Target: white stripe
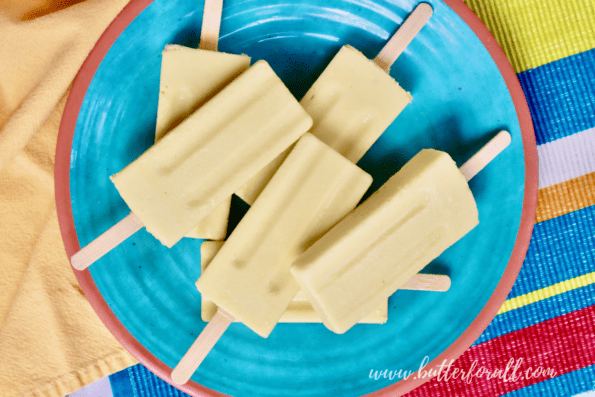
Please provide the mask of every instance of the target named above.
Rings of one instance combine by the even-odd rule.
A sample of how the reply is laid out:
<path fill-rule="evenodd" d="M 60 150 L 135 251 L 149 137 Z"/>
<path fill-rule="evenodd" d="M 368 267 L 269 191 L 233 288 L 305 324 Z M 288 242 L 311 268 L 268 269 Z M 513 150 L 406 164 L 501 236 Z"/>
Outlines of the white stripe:
<path fill-rule="evenodd" d="M 105 377 L 86 386 L 82 389 L 68 395 L 68 397 L 113 397 L 113 393 L 110 385 L 109 377 Z"/>
<path fill-rule="evenodd" d="M 539 166 L 539 188 L 543 188 L 570 180 L 595 171 L 595 128 L 593 128 L 544 144 L 538 146 Z"/>
<path fill-rule="evenodd" d="M 589 392 L 583 393 L 573 396 L 576 397 L 595 397 L 595 391 L 591 391 Z"/>

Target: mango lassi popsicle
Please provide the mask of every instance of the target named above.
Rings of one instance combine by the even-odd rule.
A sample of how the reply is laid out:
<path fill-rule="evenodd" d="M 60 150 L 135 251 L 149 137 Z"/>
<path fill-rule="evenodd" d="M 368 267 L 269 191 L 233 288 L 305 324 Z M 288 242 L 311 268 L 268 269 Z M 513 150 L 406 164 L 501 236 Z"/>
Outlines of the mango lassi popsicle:
<path fill-rule="evenodd" d="M 314 121 L 311 133 L 354 163 L 360 160 L 367 151 L 387 128 L 411 101 L 412 97 L 387 73 L 397 57 L 425 24 L 432 14 L 432 7 L 422 2 L 412 13 L 373 61 L 349 45 L 342 47 L 302 99 L 300 103 L 312 117 Z M 249 204 L 253 203 L 288 153 L 285 151 L 235 193 Z"/>
<path fill-rule="evenodd" d="M 447 153 L 425 148 L 415 156 L 377 191 L 301 255 L 291 267 L 292 273 L 327 328 L 337 333 L 344 333 L 378 304 L 385 300 L 430 262 L 465 235 L 478 224 L 478 213 L 474 198 L 466 182 L 510 142 L 510 134 L 501 131 L 479 154 L 489 153 L 487 162 L 485 156 L 474 157 L 459 169 Z"/>
<path fill-rule="evenodd" d="M 245 215 L 195 284 L 203 297 L 215 302 L 219 309 L 214 317 L 203 331 L 172 373 L 172 380 L 177 383 L 186 382 L 227 327 L 236 318 L 264 338 L 268 336 L 300 288 L 289 272 L 289 267 L 300 254 L 357 205 L 372 182 L 371 176 L 307 132 L 298 142 L 254 204 Z"/>
<path fill-rule="evenodd" d="M 201 49 L 195 49 L 177 45 L 167 45 L 162 53 L 162 57 L 160 81 L 160 89 L 155 136 L 156 142 L 160 139 L 169 131 L 174 128 L 250 66 L 250 60 L 249 56 L 223 53 Z M 225 239 L 231 202 L 230 196 L 223 203 L 219 205 L 186 235 L 186 237 L 220 240 Z"/>
<path fill-rule="evenodd" d="M 111 178 L 123 199 L 148 230 L 166 246 L 171 247 L 217 206 L 229 197 L 240 186 L 280 153 L 297 140 L 311 126 L 312 120 L 265 61 L 259 61 L 252 66 L 125 168 Z"/>
<path fill-rule="evenodd" d="M 369 175 L 330 148 L 308 132 L 298 142 L 263 193 L 244 217 L 196 283 L 198 290 L 220 307 L 263 337 L 267 337 L 300 288 L 289 272 L 289 267 L 301 253 L 357 205 L 372 181 Z"/>

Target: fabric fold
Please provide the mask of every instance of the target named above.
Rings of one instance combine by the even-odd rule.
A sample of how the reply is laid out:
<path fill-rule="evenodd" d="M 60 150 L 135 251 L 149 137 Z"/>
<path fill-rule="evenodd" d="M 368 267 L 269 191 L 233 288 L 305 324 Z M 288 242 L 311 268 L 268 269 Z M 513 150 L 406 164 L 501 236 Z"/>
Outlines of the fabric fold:
<path fill-rule="evenodd" d="M 138 363 L 113 336 L 101 322 L 80 289 L 65 252 L 58 225 L 54 192 L 54 168 L 55 150 L 60 123 L 70 86 L 79 69 L 101 34 L 129 0 L 91 0 L 66 2 L 55 0 L 4 1 L 0 8 L 0 218 L 3 222 L 0 231 L 0 397 L 41 396 L 59 397 L 72 392 L 100 378 Z"/>

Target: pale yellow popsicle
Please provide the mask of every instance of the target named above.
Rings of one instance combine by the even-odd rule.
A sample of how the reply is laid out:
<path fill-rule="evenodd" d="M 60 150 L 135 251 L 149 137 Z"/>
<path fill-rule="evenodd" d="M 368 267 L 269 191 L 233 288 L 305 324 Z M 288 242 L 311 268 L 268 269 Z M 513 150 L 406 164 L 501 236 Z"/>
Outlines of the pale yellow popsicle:
<path fill-rule="evenodd" d="M 179 45 L 166 45 L 162 53 L 159 100 L 158 105 L 155 139 L 157 141 L 169 131 L 178 125 L 194 111 L 204 104 L 223 88 L 242 73 L 249 68 L 251 60 L 249 56 L 224 53 L 186 47 Z"/>
<path fill-rule="evenodd" d="M 111 178 L 123 199 L 146 228 L 167 247 L 171 247 L 236 190 L 295 141 L 311 127 L 312 120 L 265 61 L 259 61 L 243 73 L 123 170 Z"/>
<path fill-rule="evenodd" d="M 426 149 L 420 152 L 378 190 L 298 258 L 291 268 L 292 273 L 325 325 L 335 333 L 344 333 L 371 310 L 384 301 L 424 267 L 478 224 L 478 213 L 475 201 L 465 178 L 448 154 L 436 150 Z"/>
<path fill-rule="evenodd" d="M 166 45 L 162 55 L 160 87 L 155 138 L 156 142 L 169 131 L 175 127 L 249 67 L 251 59 L 247 56 L 223 53 L 200 49 L 195 49 L 177 45 Z M 220 240 L 225 239 L 231 202 L 231 196 L 222 203 L 218 206 L 187 234 L 186 237 Z"/>
<path fill-rule="evenodd" d="M 279 319 L 279 323 L 320 323 L 321 319 L 307 299 L 306 295 L 300 289 L 296 294 L 287 308 Z M 204 241 L 201 245 L 201 273 L 204 273 L 212 260 L 221 248 L 225 242 L 221 241 Z M 386 301 L 358 322 L 363 323 L 371 323 L 382 324 L 387 321 L 388 309 L 388 301 Z M 203 321 L 207 322 L 211 320 L 217 311 L 217 305 L 206 297 L 201 299 L 201 317 Z"/>
<path fill-rule="evenodd" d="M 300 139 L 257 200 L 244 217 L 196 283 L 198 289 L 204 297 L 215 302 L 218 307 L 237 319 L 263 337 L 268 336 L 300 288 L 289 272 L 289 267 L 298 256 L 357 205 L 372 181 L 371 176 L 308 133 Z M 367 314 L 371 313 L 376 307 L 371 307 Z"/>
<path fill-rule="evenodd" d="M 375 63 L 351 46 L 343 46 L 300 102 L 306 111 L 312 116 L 314 123 L 310 132 L 349 160 L 355 163 L 360 159 L 412 99 L 411 95 L 400 87 L 395 80 Z M 259 173 L 235 193 L 249 204 L 253 203 L 289 151 L 286 151 Z"/>

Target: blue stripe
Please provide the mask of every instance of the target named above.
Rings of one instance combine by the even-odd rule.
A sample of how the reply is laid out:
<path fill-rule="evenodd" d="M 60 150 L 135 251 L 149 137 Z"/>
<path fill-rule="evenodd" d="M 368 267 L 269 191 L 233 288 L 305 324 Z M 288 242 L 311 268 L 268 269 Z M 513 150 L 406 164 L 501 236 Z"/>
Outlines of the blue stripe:
<path fill-rule="evenodd" d="M 109 376 L 109 379 L 112 390 L 113 397 L 130 397 L 134 395 L 130 378 L 129 373 L 129 368 L 126 368 Z"/>
<path fill-rule="evenodd" d="M 590 206 L 535 225 L 527 255 L 518 277 L 508 297 L 510 298 L 525 294 L 576 277 L 595 271 L 595 206 Z"/>
<path fill-rule="evenodd" d="M 538 145 L 556 140 L 569 135 L 595 127 L 595 49 L 558 60 L 517 75 L 526 97 L 531 113 L 535 129 L 536 139 Z"/>
<path fill-rule="evenodd" d="M 498 337 L 551 319 L 571 312 L 595 305 L 595 284 L 590 285 L 573 290 L 567 292 L 496 316 L 479 338 L 475 341 L 473 345 L 477 345 Z"/>
<path fill-rule="evenodd" d="M 595 390 L 595 366 L 590 366 L 582 369 L 570 372 L 556 377 L 503 395 L 503 397 L 549 397 L 553 396 L 560 397 L 569 397 L 586 392 Z"/>
<path fill-rule="evenodd" d="M 170 385 L 152 373 L 141 364 L 138 364 L 110 376 L 110 381 L 114 397 L 144 397 L 148 396 L 155 397 L 186 397 L 188 395 Z"/>

